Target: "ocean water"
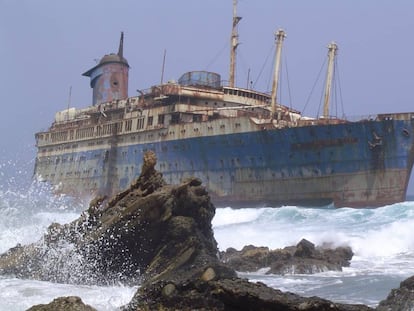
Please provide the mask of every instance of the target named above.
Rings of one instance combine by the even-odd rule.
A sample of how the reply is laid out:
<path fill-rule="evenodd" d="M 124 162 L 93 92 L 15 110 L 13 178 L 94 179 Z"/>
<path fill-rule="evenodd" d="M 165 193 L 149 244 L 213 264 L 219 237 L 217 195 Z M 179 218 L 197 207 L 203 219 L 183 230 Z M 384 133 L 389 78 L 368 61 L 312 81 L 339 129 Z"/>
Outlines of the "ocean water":
<path fill-rule="evenodd" d="M 406 202 L 375 209 L 335 209 L 329 206 L 322 208 L 305 208 L 293 206 L 278 208 L 255 208 L 233 209 L 229 207 L 217 209 L 213 224 L 215 236 L 221 250 L 231 247 L 239 249 L 246 245 L 267 246 L 273 249 L 295 244 L 305 237 L 317 245 L 328 242 L 335 246 L 347 245 L 351 246 L 355 254 L 350 267 L 341 272 L 330 272 L 311 275 L 291 275 L 285 276 L 265 275 L 263 271 L 239 275 L 254 281 L 261 281 L 272 287 L 306 296 L 320 296 L 337 302 L 360 303 L 376 306 L 380 300 L 384 299 L 392 288 L 398 287 L 401 281 L 414 274 L 414 240 L 412 234 L 414 226 L 414 202 Z M 50 188 L 38 183 L 20 183 L 15 178 L 7 182 L 3 181 L 0 188 L 0 254 L 19 243 L 23 245 L 39 240 L 51 222 L 66 223 L 76 219 L 87 206 L 88 202 L 76 201 L 68 197 L 52 195 Z M 93 306 L 99 310 L 114 310 L 130 301 L 137 288 L 121 285 L 108 287 L 96 286 L 80 286 L 29 280 L 23 280 L 10 277 L 0 276 L 0 311 L 25 310 L 34 304 L 47 303 L 60 296 L 76 295 L 81 297 L 84 302 Z"/>
<path fill-rule="evenodd" d="M 272 287 L 306 296 L 317 296 L 337 302 L 348 303 L 361 303 L 374 307 L 382 300 L 386 298 L 391 289 L 399 287 L 401 281 L 414 274 L 414 240 L 413 236 L 414 220 L 414 202 L 409 201 L 374 209 L 356 209 L 346 208 L 336 209 L 331 206 L 323 208 L 307 208 L 292 206 L 278 208 L 238 209 L 226 208 L 218 210 L 213 221 L 215 236 L 221 250 L 230 247 L 240 249 L 245 245 L 267 246 L 272 249 L 282 248 L 289 245 L 296 245 L 303 237 L 317 245 L 330 242 L 333 247 L 342 246 L 350 246 L 355 254 L 349 267 L 344 268 L 342 272 L 328 272 L 311 275 L 291 275 L 285 276 L 267 275 L 263 272 L 239 274 L 252 281 L 260 281 Z"/>

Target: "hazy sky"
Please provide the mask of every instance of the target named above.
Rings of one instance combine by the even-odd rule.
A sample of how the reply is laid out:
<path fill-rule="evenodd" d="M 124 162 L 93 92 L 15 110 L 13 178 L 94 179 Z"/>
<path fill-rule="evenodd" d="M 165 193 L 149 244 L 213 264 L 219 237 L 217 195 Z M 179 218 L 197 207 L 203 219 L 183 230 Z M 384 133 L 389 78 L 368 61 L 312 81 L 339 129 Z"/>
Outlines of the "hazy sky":
<path fill-rule="evenodd" d="M 97 0 L 0 0 L 0 83 L 1 103 L 0 126 L 1 156 L 23 158 L 29 162 L 35 158 L 34 133 L 49 126 L 53 120 L 55 112 L 66 108 L 69 100 L 69 90 L 72 86 L 71 106 L 84 107 L 91 103 L 92 94 L 88 78 L 80 75 L 95 65 L 103 55 L 117 51 L 121 30 L 125 33 L 124 54 L 130 65 L 129 95 L 135 95 L 137 89 L 145 89 L 160 82 L 163 53 L 167 50 L 164 80 L 177 79 L 184 73 L 193 70 L 207 70 L 221 73 L 223 81 L 228 79 L 229 57 L 229 43 L 232 14 L 232 0 L 119 0 L 115 1 Z M 243 87 L 247 86 L 247 72 L 258 90 L 269 91 L 274 49 L 274 31 L 283 27 L 287 34 L 283 51 L 282 102 L 302 111 L 307 101 L 327 53 L 327 45 L 334 40 L 339 45 L 338 58 L 342 102 L 338 107 L 338 115 L 342 116 L 342 103 L 347 117 L 389 112 L 401 112 L 414 111 L 414 35 L 414 0 L 239 0 L 238 15 L 243 17 L 239 27 L 240 41 L 237 70 L 237 84 Z M 320 81 L 303 113 L 314 117 L 319 109 L 322 86 Z"/>

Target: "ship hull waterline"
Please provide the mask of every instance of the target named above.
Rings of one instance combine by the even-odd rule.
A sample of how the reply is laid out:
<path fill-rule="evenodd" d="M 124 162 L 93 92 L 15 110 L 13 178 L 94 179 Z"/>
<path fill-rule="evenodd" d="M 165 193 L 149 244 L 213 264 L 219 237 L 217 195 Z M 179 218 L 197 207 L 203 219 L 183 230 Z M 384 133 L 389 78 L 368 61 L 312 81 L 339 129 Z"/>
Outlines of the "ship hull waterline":
<path fill-rule="evenodd" d="M 219 206 L 278 206 L 285 205 L 322 206 L 332 203 L 337 207 L 375 207 L 404 201 L 413 163 L 413 144 L 414 122 L 411 114 L 399 114 L 399 119 L 354 122 L 343 124 L 278 129 L 173 140 L 160 139 L 151 143 L 127 142 L 129 137 L 124 135 L 124 143 L 115 146 L 109 144 L 67 152 L 63 146 L 58 154 L 38 155 L 35 172 L 40 178 L 57 186 L 56 191 L 79 196 L 83 195 L 110 194 L 125 189 L 139 174 L 143 153 L 147 150 L 154 150 L 158 158 L 157 169 L 162 172 L 167 182 L 174 183 L 191 176 L 200 178 L 208 190 L 214 203 Z M 70 160 L 50 165 L 57 157 Z M 76 170 L 81 173 L 76 177 L 71 173 Z"/>

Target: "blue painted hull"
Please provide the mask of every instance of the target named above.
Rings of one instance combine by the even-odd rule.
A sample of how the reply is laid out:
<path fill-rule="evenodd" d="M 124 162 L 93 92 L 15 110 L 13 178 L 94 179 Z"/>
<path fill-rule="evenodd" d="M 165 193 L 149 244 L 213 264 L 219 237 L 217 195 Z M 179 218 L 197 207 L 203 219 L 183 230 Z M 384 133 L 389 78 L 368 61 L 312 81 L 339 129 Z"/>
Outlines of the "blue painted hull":
<path fill-rule="evenodd" d="M 283 205 L 325 205 L 331 203 L 338 207 L 345 206 L 355 207 L 384 205 L 404 201 L 414 156 L 414 122 L 410 114 L 408 118 L 373 121 L 350 122 L 342 124 L 307 126 L 198 137 L 175 140 L 159 139 L 150 143 L 131 142 L 112 148 L 97 148 L 87 151 L 68 152 L 55 158 L 38 156 L 35 172 L 54 185 L 60 184 L 60 191 L 67 193 L 87 193 L 92 194 L 114 192 L 124 189 L 139 175 L 144 151 L 154 150 L 158 159 L 156 168 L 162 172 L 167 183 L 176 183 L 189 176 L 199 177 L 208 189 L 214 203 L 233 206 L 241 204 L 278 206 Z M 56 162 L 57 158 L 66 160 Z"/>

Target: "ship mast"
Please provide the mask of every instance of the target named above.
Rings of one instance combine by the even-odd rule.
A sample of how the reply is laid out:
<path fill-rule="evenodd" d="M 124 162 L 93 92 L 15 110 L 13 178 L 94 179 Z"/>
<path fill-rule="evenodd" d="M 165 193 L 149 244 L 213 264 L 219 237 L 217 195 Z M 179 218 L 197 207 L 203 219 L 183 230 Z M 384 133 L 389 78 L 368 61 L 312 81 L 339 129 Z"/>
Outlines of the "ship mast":
<path fill-rule="evenodd" d="M 235 86 L 235 81 L 236 59 L 236 51 L 239 44 L 238 39 L 238 32 L 237 25 L 241 19 L 242 18 L 237 16 L 237 0 L 233 0 L 233 14 L 232 29 L 231 38 L 230 59 L 230 67 L 229 80 L 229 84 L 230 88 Z"/>
<path fill-rule="evenodd" d="M 276 49 L 275 56 L 275 61 L 274 72 L 272 88 L 271 101 L 271 107 L 273 116 L 276 112 L 277 100 L 277 93 L 279 81 L 280 71 L 280 67 L 282 48 L 283 43 L 284 39 L 286 36 L 286 34 L 283 29 L 279 29 L 275 34 Z"/>
<path fill-rule="evenodd" d="M 323 118 L 329 118 L 329 103 L 331 95 L 331 91 L 333 78 L 334 68 L 334 64 L 335 58 L 338 48 L 337 44 L 335 42 L 331 42 L 328 46 L 328 62 L 327 75 L 325 88 L 324 101 Z"/>

